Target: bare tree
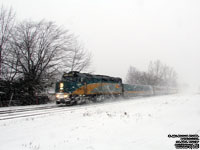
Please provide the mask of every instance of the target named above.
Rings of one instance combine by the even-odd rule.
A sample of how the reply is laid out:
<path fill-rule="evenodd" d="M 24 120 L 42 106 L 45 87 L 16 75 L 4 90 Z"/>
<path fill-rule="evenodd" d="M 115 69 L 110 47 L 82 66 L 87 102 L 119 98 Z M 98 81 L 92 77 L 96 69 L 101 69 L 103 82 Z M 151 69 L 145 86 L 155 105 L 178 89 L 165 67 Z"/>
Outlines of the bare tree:
<path fill-rule="evenodd" d="M 149 76 L 148 75 L 146 72 L 142 72 L 138 70 L 134 67 L 130 66 L 130 67 L 127 74 L 126 79 L 126 83 L 130 84 L 134 84 L 147 85 L 149 84 L 148 81 Z"/>
<path fill-rule="evenodd" d="M 91 54 L 86 51 L 77 41 L 75 41 L 70 51 L 65 56 L 63 61 L 64 63 L 63 65 L 65 66 L 64 70 L 65 72 L 72 71 L 88 71 L 86 70 L 90 67 L 91 61 Z"/>
<path fill-rule="evenodd" d="M 61 66 L 64 55 L 64 53 L 69 51 L 73 35 L 68 33 L 68 31 L 61 28 L 56 25 L 52 22 L 47 22 L 43 21 L 39 22 L 25 21 L 15 27 L 15 31 L 10 42 L 10 56 L 13 56 L 13 59 L 9 59 L 6 64 L 6 65 L 15 70 L 15 73 L 17 73 L 17 77 L 23 79 L 24 86 L 29 94 L 33 95 L 43 89 L 49 82 L 47 81 L 51 81 L 56 74 L 58 70 Z M 15 66 L 12 65 L 15 64 Z"/>
<path fill-rule="evenodd" d="M 163 82 L 164 80 L 163 85 L 171 87 L 172 86 L 177 86 L 177 74 L 173 68 L 166 66 L 165 65 L 164 71 Z"/>
<path fill-rule="evenodd" d="M 130 66 L 126 77 L 126 83 L 133 84 L 141 84 L 141 79 L 142 73 L 134 67 L 132 66 Z"/>
<path fill-rule="evenodd" d="M 142 72 L 138 70 L 134 67 L 130 67 L 127 74 L 126 81 L 127 83 L 132 84 L 142 84 L 156 86 L 176 86 L 177 82 L 177 75 L 173 68 L 170 67 L 161 63 L 162 62 L 158 60 L 156 61 L 152 61 L 149 63 L 148 70 L 147 72 Z"/>
<path fill-rule="evenodd" d="M 28 93 L 29 95 L 34 97 L 37 93 L 42 91 L 48 86 L 55 82 L 58 75 L 63 73 L 63 71 L 81 71 L 86 70 L 90 66 L 91 60 L 91 55 L 77 42 L 77 38 L 67 30 L 56 25 L 55 23 L 51 22 L 42 21 L 38 22 L 28 21 L 24 21 L 17 25 L 15 25 L 15 15 L 12 9 L 6 10 L 2 5 L 0 12 L 0 79 L 5 79 L 1 83 L 8 87 L 4 90 L 3 90 L 6 95 L 6 100 L 8 100 L 11 94 L 13 98 L 13 93 L 23 92 L 23 94 Z M 0 86 L 0 90 L 1 90 L 3 86 Z"/>
<path fill-rule="evenodd" d="M 154 62 L 151 61 L 149 65 L 148 72 L 148 80 L 149 78 L 148 82 L 150 85 L 165 86 L 176 86 L 177 75 L 173 68 L 170 67 L 166 65 L 162 64 L 160 60 L 158 60 Z"/>
<path fill-rule="evenodd" d="M 15 14 L 12 9 L 13 8 L 7 9 L 6 10 L 3 6 L 3 4 L 0 9 L 0 78 L 2 78 L 2 72 L 4 72 L 3 75 L 5 77 L 7 77 L 8 71 L 9 69 L 7 67 L 3 66 L 3 62 L 6 61 L 7 57 L 9 54 L 9 53 L 6 48 L 7 48 L 8 43 L 14 26 L 15 20 Z"/>
<path fill-rule="evenodd" d="M 164 69 L 163 65 L 160 60 L 158 60 L 154 62 L 152 61 L 150 62 L 148 67 L 148 71 L 147 76 L 148 74 L 148 81 L 147 79 L 148 84 L 153 85 L 159 85 L 162 81 L 164 74 Z"/>

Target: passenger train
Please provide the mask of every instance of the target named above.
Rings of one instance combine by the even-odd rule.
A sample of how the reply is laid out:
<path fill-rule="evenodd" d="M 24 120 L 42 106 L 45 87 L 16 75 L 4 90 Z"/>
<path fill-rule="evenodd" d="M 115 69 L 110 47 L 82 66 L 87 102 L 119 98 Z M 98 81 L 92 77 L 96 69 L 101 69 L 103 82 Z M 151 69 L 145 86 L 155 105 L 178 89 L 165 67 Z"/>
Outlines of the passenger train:
<path fill-rule="evenodd" d="M 95 75 L 86 73 L 82 73 L 75 71 L 71 71 L 71 72 L 63 74 L 61 81 L 57 82 L 56 85 L 55 89 L 56 95 L 56 103 L 59 104 L 63 104 L 70 105 L 79 103 L 83 103 L 88 100 L 89 101 L 101 101 L 107 98 L 114 97 L 123 97 L 144 96 L 149 96 L 161 94 L 169 94 L 176 93 L 176 90 L 162 87 L 153 87 L 149 85 L 137 85 L 123 84 L 121 78 L 112 77 L 103 75 Z"/>

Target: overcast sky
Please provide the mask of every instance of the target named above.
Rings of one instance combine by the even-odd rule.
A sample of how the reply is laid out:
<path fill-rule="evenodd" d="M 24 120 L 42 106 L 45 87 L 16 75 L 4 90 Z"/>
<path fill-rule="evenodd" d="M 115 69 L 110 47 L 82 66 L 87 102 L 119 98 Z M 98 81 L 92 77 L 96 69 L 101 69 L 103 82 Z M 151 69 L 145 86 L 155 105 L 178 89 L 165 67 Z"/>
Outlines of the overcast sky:
<path fill-rule="evenodd" d="M 45 19 L 48 21 L 54 21 L 59 25 L 61 25 L 69 29 L 74 33 L 79 36 L 80 41 L 84 44 L 85 48 L 92 52 L 93 58 L 93 68 L 96 74 L 102 74 L 121 77 L 125 79 L 128 69 L 130 65 L 134 66 L 139 69 L 145 71 L 147 68 L 149 61 L 159 59 L 164 63 L 174 68 L 182 81 L 200 85 L 200 0 L 0 0 L 1 3 L 6 7 L 12 6 L 16 12 L 18 20 L 28 19 L 37 20 Z"/>

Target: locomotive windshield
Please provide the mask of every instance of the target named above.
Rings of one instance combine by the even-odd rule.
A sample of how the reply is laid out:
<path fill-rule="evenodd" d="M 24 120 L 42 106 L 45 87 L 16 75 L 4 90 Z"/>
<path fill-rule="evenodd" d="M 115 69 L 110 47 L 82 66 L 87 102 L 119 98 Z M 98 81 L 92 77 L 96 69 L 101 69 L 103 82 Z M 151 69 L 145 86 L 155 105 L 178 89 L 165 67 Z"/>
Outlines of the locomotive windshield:
<path fill-rule="evenodd" d="M 63 77 L 62 79 L 63 81 L 76 82 L 77 80 L 77 78 L 75 77 Z"/>
<path fill-rule="evenodd" d="M 78 76 L 74 73 L 76 72 L 71 72 L 69 73 L 64 73 L 62 77 L 63 82 L 64 81 L 73 82 L 77 82 L 78 80 Z"/>

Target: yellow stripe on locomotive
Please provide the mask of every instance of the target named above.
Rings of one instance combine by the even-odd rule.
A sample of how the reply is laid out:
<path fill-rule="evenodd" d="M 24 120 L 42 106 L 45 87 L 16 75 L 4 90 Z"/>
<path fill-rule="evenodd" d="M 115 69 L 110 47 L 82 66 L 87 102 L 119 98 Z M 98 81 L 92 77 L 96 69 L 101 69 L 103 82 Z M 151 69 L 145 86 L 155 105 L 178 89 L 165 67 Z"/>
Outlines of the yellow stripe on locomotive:
<path fill-rule="evenodd" d="M 71 94 L 76 95 L 96 95 L 103 94 L 101 95 L 116 94 L 121 94 L 122 92 L 122 86 L 120 84 L 110 83 L 93 83 L 89 84 L 86 84 L 76 90 Z"/>

